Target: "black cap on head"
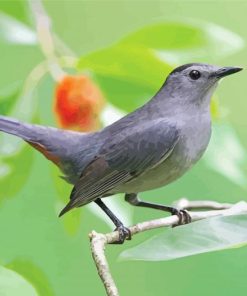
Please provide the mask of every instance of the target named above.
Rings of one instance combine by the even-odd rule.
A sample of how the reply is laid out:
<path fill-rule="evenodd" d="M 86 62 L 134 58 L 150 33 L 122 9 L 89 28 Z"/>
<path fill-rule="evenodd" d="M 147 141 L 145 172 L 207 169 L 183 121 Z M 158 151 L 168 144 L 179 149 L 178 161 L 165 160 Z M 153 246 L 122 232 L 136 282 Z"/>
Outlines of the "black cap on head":
<path fill-rule="evenodd" d="M 195 63 L 187 63 L 189 64 L 185 64 L 174 69 L 170 74 L 171 75 L 177 73 L 179 73 L 188 68 L 194 66 L 198 65 L 202 65 L 203 64 Z"/>

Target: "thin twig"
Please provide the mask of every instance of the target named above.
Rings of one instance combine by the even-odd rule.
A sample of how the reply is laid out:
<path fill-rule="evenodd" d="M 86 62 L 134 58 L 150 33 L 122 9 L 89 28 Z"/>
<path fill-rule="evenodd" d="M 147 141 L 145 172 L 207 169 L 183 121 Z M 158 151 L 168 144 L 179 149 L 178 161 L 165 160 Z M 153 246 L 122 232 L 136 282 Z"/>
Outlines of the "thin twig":
<path fill-rule="evenodd" d="M 108 296 L 119 296 L 119 292 L 112 276 L 110 270 L 105 254 L 105 248 L 107 244 L 111 244 L 117 242 L 119 239 L 119 233 L 116 231 L 109 233 L 104 234 L 93 231 L 89 234 L 90 239 L 91 249 L 92 255 L 100 277 L 104 285 L 106 292 Z M 181 199 L 175 204 L 181 209 L 193 209 L 197 208 L 202 209 L 214 209 L 209 211 L 189 212 L 191 217 L 192 221 L 200 220 L 216 216 L 223 216 L 235 214 L 240 214 L 247 213 L 247 204 L 243 202 L 234 205 L 232 204 L 220 203 L 212 201 L 189 201 L 186 199 Z M 132 237 L 137 234 L 145 231 L 162 227 L 166 227 L 176 225 L 178 222 L 178 217 L 174 215 L 169 217 L 147 221 L 139 223 L 133 226 L 129 227 Z"/>
<path fill-rule="evenodd" d="M 174 203 L 174 205 L 175 207 L 189 210 L 195 209 L 199 210 L 200 209 L 211 209 L 218 210 L 227 209 L 233 206 L 233 204 L 227 203 L 220 203 L 215 201 L 207 200 L 203 200 L 189 201 L 189 200 L 185 198 L 181 198 L 181 199 Z"/>
<path fill-rule="evenodd" d="M 34 18 L 38 40 L 42 51 L 46 58 L 48 63 L 48 67 L 50 72 L 52 76 L 56 81 L 60 81 L 66 74 L 60 65 L 58 59 L 56 55 L 54 43 L 53 36 L 51 29 L 51 20 L 48 15 L 43 5 L 42 0 L 29 0 L 30 9 Z"/>

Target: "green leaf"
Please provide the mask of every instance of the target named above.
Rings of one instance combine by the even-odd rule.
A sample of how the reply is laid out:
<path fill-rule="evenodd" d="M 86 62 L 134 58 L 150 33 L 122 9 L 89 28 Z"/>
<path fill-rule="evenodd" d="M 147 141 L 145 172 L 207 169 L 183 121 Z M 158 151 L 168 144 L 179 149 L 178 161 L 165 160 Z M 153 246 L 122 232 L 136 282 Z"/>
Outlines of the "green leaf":
<path fill-rule="evenodd" d="M 29 27 L 19 21 L 8 15 L 2 12 L 0 12 L 0 41 L 19 45 L 35 45 L 37 44 L 37 40 L 36 35 Z"/>
<path fill-rule="evenodd" d="M 3 296 L 38 296 L 37 292 L 36 291 L 32 285 L 21 276 L 17 273 L 2 266 L 0 266 L 0 295 Z"/>
<path fill-rule="evenodd" d="M 155 94 L 155 90 L 146 85 L 141 84 L 129 81 L 123 78 L 116 77 L 112 77 L 101 75 L 96 74 L 95 77 L 102 91 L 105 95 L 107 97 L 107 101 L 114 105 L 116 107 L 127 112 L 130 112 L 139 107 L 151 98 Z"/>
<path fill-rule="evenodd" d="M 55 295 L 51 287 L 51 285 L 47 277 L 44 272 L 33 263 L 29 261 L 23 260 L 17 259 L 19 260 L 15 260 L 7 265 L 5 266 L 8 268 L 16 272 L 21 275 L 26 279 L 34 286 L 37 291 L 39 295 L 51 296 Z"/>
<path fill-rule="evenodd" d="M 1 12 L 11 16 L 11 17 L 20 21 L 27 24 L 30 23 L 30 16 L 29 12 L 27 8 L 28 5 L 27 0 L 20 0 L 15 2 L 15 5 L 13 5 L 13 2 L 7 1 L 1 1 Z"/>
<path fill-rule="evenodd" d="M 144 49 L 139 47 L 115 46 L 110 48 L 90 54 L 86 56 L 81 58 L 78 63 L 78 69 L 86 69 L 93 70 L 94 73 L 106 76 L 107 77 L 118 77 L 126 80 L 132 82 L 139 83 L 145 86 L 146 84 L 153 88 L 157 88 L 160 84 L 162 80 L 162 76 L 168 71 L 171 70 L 171 67 L 160 61 L 153 56 L 152 52 L 148 48 Z"/>
<path fill-rule="evenodd" d="M 155 24 L 147 26 L 135 32 L 124 38 L 120 43 L 125 44 L 129 44 L 142 45 L 142 46 L 154 49 L 168 49 L 172 50 L 192 48 L 194 47 L 203 46 L 205 43 L 205 38 L 202 33 L 202 31 L 198 25 L 193 25 L 189 23 L 181 22 L 172 22 L 168 21 L 163 23 Z"/>
<path fill-rule="evenodd" d="M 153 49 L 158 57 L 167 62 L 178 64 L 197 60 L 207 60 L 212 61 L 234 53 L 243 48 L 244 42 L 242 38 L 236 34 L 224 28 L 212 23 L 193 21 L 166 21 L 168 22 L 148 26 L 137 31 L 123 39 L 120 44 L 139 46 L 146 47 Z"/>
<path fill-rule="evenodd" d="M 126 111 L 130 111 L 144 103 L 156 92 L 163 82 L 166 76 L 172 68 L 167 64 L 158 60 L 149 49 L 145 49 L 125 46 L 116 46 L 104 50 L 93 53 L 83 57 L 79 60 L 78 67 L 81 70 L 89 70 L 93 72 L 95 78 L 109 101 L 116 106 Z"/>
<path fill-rule="evenodd" d="M 136 246 L 123 252 L 120 256 L 121 259 L 155 261 L 170 260 L 208 252 L 216 251 L 243 246 L 247 244 L 247 234 L 246 230 L 247 224 L 247 214 L 244 215 L 234 215 L 210 218 L 195 222 L 182 226 L 168 229 L 159 234 Z M 246 203 L 243 202 L 236 205 L 235 207 L 247 206 Z"/>
<path fill-rule="evenodd" d="M 129 112 L 143 104 L 152 97 L 162 84 L 172 68 L 170 64 L 179 64 L 185 62 L 191 62 L 191 59 L 207 60 L 211 61 L 212 57 L 217 58 L 231 54 L 243 47 L 243 40 L 237 35 L 221 27 L 210 23 L 198 22 L 182 22 L 170 21 L 162 23 L 148 26 L 126 37 L 113 46 L 87 55 L 80 58 L 77 66 L 79 70 L 87 70 L 91 71 L 109 102 L 121 109 Z"/>
<path fill-rule="evenodd" d="M 212 136 L 209 147 L 204 157 L 204 161 L 209 168 L 223 175 L 236 184 L 246 188 L 246 183 L 247 181 L 245 168 L 247 164 L 247 156 L 245 150 L 238 137 L 233 127 L 228 124 L 214 124 L 213 129 Z M 221 148 L 224 147 L 224 149 Z"/>

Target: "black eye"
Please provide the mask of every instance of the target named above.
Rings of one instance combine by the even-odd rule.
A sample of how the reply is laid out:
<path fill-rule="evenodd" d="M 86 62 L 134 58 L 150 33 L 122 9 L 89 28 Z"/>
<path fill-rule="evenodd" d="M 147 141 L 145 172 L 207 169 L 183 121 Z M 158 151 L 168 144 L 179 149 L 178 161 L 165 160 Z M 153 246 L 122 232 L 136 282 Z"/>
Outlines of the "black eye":
<path fill-rule="evenodd" d="M 189 74 L 190 78 L 194 80 L 198 80 L 201 76 L 201 73 L 200 72 L 196 70 L 192 70 Z"/>

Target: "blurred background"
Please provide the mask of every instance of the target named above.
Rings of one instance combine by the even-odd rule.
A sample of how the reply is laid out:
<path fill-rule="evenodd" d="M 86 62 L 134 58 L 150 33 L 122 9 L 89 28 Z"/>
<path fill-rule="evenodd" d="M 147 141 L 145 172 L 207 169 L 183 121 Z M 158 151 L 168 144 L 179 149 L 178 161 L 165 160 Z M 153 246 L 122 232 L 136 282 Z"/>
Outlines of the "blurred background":
<path fill-rule="evenodd" d="M 11 116 L 25 121 L 83 131 L 96 130 L 112 122 L 146 102 L 158 89 L 171 69 L 182 63 L 197 62 L 213 63 L 224 66 L 246 66 L 247 17 L 247 1 L 51 1 L 1 1 L 0 3 L 0 114 Z M 0 295 L 17 296 L 39 295 L 43 296 L 88 295 L 104 295 L 104 289 L 99 279 L 90 254 L 88 234 L 92 229 L 102 232 L 112 231 L 113 225 L 92 205 L 73 211 L 59 220 L 58 214 L 68 200 L 71 186 L 58 177 L 60 172 L 38 152 L 12 136 L 0 134 Z M 143 199 L 169 204 L 184 196 L 190 199 L 210 199 L 222 202 L 236 202 L 247 198 L 246 166 L 247 162 L 246 111 L 247 75 L 246 71 L 222 81 L 212 102 L 212 115 L 214 119 L 213 136 L 210 146 L 203 160 L 180 180 L 164 188 L 140 194 Z M 204 254 L 165 262 L 117 261 L 120 252 L 147 239 L 151 232 L 140 234 L 122 246 L 108 246 L 107 253 L 112 272 L 122 295 L 170 295 L 174 296 L 201 295 L 241 295 L 246 289 L 247 249 L 243 248 Z M 164 214 L 141 208 L 135 209 L 123 202 L 123 196 L 108 198 L 107 204 L 114 209 L 127 225 L 157 217 Z"/>

